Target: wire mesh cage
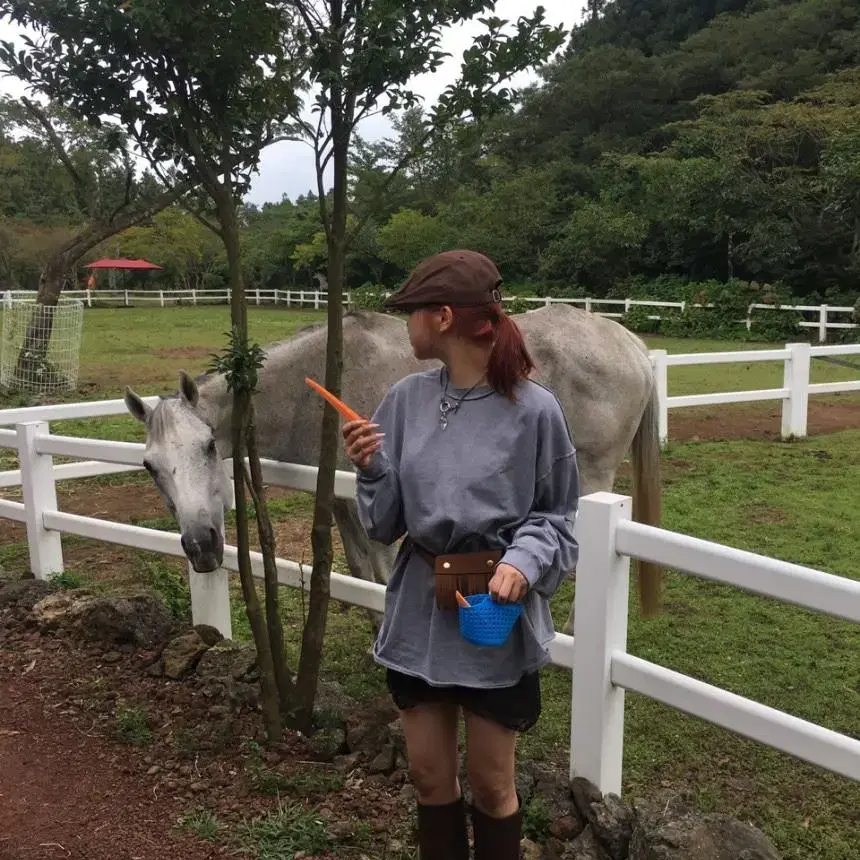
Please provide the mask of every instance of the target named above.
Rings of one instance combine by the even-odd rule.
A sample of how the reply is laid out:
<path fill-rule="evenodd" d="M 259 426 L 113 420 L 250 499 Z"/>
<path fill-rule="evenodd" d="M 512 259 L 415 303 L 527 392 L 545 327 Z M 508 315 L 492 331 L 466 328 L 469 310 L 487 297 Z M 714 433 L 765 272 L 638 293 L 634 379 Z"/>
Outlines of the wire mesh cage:
<path fill-rule="evenodd" d="M 0 388 L 8 392 L 22 392 L 44 394 L 75 390 L 78 384 L 79 360 L 84 306 L 82 300 L 62 297 L 56 306 L 38 304 L 34 298 L 10 297 L 8 293 L 2 297 L 2 341 L 0 345 Z"/>

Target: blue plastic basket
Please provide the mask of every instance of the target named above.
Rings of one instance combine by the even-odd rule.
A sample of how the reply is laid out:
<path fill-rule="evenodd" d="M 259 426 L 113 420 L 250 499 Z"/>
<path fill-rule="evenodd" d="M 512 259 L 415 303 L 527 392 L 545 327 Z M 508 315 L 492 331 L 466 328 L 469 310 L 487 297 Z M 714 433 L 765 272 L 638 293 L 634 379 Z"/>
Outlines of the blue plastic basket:
<path fill-rule="evenodd" d="M 506 642 L 523 610 L 523 603 L 498 603 L 488 594 L 476 594 L 466 597 L 471 608 L 459 607 L 459 623 L 461 635 L 471 643 L 479 646 L 498 647 Z"/>

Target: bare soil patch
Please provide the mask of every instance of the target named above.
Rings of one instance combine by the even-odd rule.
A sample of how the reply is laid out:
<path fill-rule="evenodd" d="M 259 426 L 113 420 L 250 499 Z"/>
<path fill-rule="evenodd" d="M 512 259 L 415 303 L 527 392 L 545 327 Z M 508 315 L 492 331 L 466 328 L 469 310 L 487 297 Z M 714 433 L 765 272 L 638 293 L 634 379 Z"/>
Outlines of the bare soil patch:
<path fill-rule="evenodd" d="M 699 407 L 669 411 L 669 439 L 676 442 L 699 441 L 717 441 L 741 439 L 779 439 L 781 431 L 781 403 L 773 403 L 728 405 L 724 407 Z M 854 398 L 837 401 L 814 399 L 809 400 L 808 413 L 808 436 L 814 436 L 860 427 L 860 399 Z"/>
<path fill-rule="evenodd" d="M 303 855 L 306 860 L 404 856 L 410 836 L 411 796 L 404 793 L 403 774 L 373 775 L 320 762 L 305 737 L 287 731 L 282 742 L 264 748 L 259 715 L 252 706 L 231 707 L 210 698 L 205 689 L 148 675 L 156 652 L 87 644 L 61 632 L 41 635 L 29 626 L 23 609 L 0 609 L 0 860 L 115 860 L 203 860 L 226 856 L 256 856 L 247 828 L 288 811 L 326 821 L 331 847 Z M 193 815 L 217 824 L 218 834 L 211 840 L 194 835 L 181 823 Z M 135 714 L 136 733 L 120 732 L 122 715 Z"/>

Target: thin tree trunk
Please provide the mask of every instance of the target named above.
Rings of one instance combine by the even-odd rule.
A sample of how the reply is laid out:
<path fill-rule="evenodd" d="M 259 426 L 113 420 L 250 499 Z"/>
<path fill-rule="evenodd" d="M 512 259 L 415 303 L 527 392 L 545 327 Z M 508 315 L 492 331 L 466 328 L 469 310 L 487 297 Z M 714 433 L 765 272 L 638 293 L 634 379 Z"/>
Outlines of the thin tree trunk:
<path fill-rule="evenodd" d="M 313 560 L 307 621 L 304 628 L 297 686 L 297 726 L 304 731 L 310 731 L 322 659 L 330 594 L 330 577 L 333 557 L 332 534 L 335 471 L 340 438 L 338 413 L 326 403 L 323 414 L 319 466 L 312 533 Z M 325 386 L 339 397 L 341 390 L 343 354 L 343 319 L 342 304 L 345 260 L 347 209 L 347 162 L 350 128 L 344 117 L 342 98 L 333 92 L 331 118 L 334 180 L 331 227 L 328 233 L 327 338 Z"/>
<path fill-rule="evenodd" d="M 274 675 L 279 697 L 281 714 L 287 715 L 291 702 L 293 686 L 286 661 L 283 630 L 279 609 L 279 586 L 276 564 L 276 547 L 273 529 L 266 505 L 265 492 L 259 455 L 257 447 L 254 410 L 254 404 L 250 401 L 246 443 L 249 463 L 249 474 L 264 568 L 265 598 L 266 617 L 273 662 Z"/>
<path fill-rule="evenodd" d="M 268 628 L 258 599 L 251 566 L 245 483 L 244 453 L 250 408 L 250 396 L 246 391 L 233 388 L 232 436 L 233 468 L 239 573 L 247 615 L 255 643 L 260 674 L 262 709 L 267 736 L 270 741 L 279 740 L 283 727 L 278 689 L 276 684 L 273 655 Z M 223 240 L 227 254 L 231 293 L 231 320 L 234 333 L 234 345 L 244 349 L 247 344 L 247 310 L 240 269 L 238 227 L 235 215 L 235 205 L 230 190 L 224 190 L 216 199 Z"/>

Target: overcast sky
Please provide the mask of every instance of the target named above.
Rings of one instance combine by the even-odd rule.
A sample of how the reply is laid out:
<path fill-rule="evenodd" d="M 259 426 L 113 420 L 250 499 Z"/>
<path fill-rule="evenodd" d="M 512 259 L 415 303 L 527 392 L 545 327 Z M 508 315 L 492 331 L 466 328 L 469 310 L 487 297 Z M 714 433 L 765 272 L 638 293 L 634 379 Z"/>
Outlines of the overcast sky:
<path fill-rule="evenodd" d="M 262 155 L 259 173 L 254 177 L 248 200 L 254 203 L 277 202 L 285 195 L 292 199 L 316 187 L 312 152 L 306 144 L 285 142 L 268 148 Z M 451 55 L 436 73 L 419 76 L 414 80 L 414 88 L 430 107 L 443 90 L 456 78 L 464 51 L 483 28 L 477 21 L 449 29 L 444 35 L 440 48 Z M 581 19 L 585 0 L 542 0 L 547 22 L 553 25 L 561 24 L 568 30 Z M 518 16 L 530 13 L 538 4 L 538 0 L 497 0 L 495 15 L 513 22 Z M 386 118 L 372 117 L 361 123 L 358 130 L 362 137 L 372 140 L 387 136 L 392 130 Z M 0 78 L 0 92 L 19 96 L 25 90 L 15 79 Z M 19 31 L 0 21 L 0 39 L 18 41 Z M 534 74 L 526 73 L 513 80 L 514 86 L 522 86 L 537 78 Z"/>

